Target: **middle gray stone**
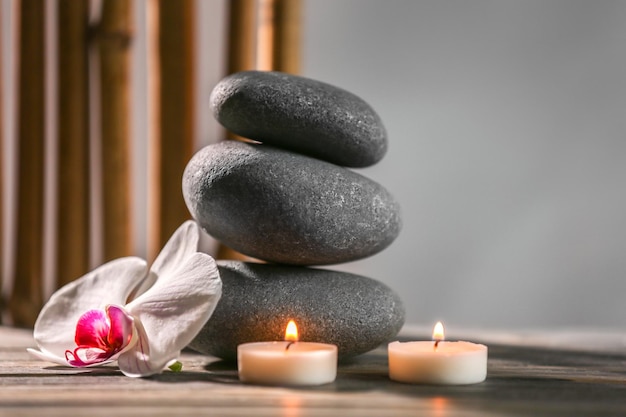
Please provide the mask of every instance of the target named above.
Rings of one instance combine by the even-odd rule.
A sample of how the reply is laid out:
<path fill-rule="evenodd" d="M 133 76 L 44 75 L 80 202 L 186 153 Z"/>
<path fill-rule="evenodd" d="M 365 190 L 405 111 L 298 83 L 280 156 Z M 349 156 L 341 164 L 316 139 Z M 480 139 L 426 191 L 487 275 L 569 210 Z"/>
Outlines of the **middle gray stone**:
<path fill-rule="evenodd" d="M 387 247 L 399 234 L 401 223 L 398 203 L 384 187 L 361 175 L 333 164 L 265 145 L 256 145 L 233 141 L 226 141 L 203 148 L 193 157 L 187 166 L 183 178 L 183 195 L 192 215 L 208 233 L 233 249 L 250 256 L 272 262 L 297 265 L 321 265 L 347 262 L 371 256 Z"/>

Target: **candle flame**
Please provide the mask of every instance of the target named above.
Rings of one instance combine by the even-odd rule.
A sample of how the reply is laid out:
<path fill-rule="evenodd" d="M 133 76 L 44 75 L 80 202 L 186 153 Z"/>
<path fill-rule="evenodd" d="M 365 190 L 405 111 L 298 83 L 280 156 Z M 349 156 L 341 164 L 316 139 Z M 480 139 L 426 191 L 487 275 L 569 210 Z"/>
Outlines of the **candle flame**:
<path fill-rule="evenodd" d="M 286 328 L 285 337 L 285 341 L 289 341 L 296 342 L 298 341 L 298 330 L 296 324 L 294 320 L 290 320 Z"/>
<path fill-rule="evenodd" d="M 434 326 L 432 338 L 437 342 L 444 340 L 444 328 L 442 323 L 441 322 L 437 322 L 435 326 Z"/>

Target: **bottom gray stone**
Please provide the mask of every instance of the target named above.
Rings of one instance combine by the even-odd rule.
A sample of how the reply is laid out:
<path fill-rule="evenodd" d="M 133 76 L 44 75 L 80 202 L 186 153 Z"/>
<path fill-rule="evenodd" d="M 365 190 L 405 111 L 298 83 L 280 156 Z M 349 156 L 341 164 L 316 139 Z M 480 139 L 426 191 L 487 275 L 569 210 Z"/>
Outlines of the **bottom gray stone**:
<path fill-rule="evenodd" d="M 290 319 L 296 320 L 301 341 L 329 343 L 337 345 L 340 360 L 364 353 L 395 337 L 404 323 L 405 311 L 400 298 L 387 286 L 375 280 L 350 273 L 294 266 L 248 263 L 236 261 L 219 261 L 219 266 L 223 287 L 222 297 L 213 315 L 189 347 L 202 353 L 209 354 L 228 360 L 236 360 L 236 351 L 239 344 L 249 342 L 283 340 L 286 326 Z"/>

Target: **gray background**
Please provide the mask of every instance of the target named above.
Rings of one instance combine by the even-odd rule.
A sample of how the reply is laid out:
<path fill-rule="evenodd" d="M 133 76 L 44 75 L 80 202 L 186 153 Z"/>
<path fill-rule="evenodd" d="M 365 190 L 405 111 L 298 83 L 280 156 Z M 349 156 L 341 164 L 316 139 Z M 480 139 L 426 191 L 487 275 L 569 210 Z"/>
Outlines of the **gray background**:
<path fill-rule="evenodd" d="M 406 302 L 409 323 L 432 323 L 438 318 L 455 325 L 512 327 L 536 327 L 562 325 L 624 326 L 626 322 L 626 1 L 506 1 L 314 0 L 306 5 L 305 75 L 343 87 L 370 102 L 386 123 L 391 147 L 383 162 L 361 172 L 387 186 L 401 201 L 405 227 L 392 247 L 372 258 L 342 268 L 382 280 L 399 292 Z"/>
<path fill-rule="evenodd" d="M 390 153 L 376 166 L 360 171 L 389 188 L 403 205 L 404 228 L 399 238 L 385 251 L 369 259 L 335 267 L 379 279 L 397 291 L 407 303 L 407 322 L 429 326 L 439 318 L 454 327 L 493 327 L 508 328 L 594 325 L 626 328 L 626 186 L 626 1 L 532 0 L 413 1 L 409 0 L 305 0 L 303 74 L 354 92 L 372 104 L 384 121 L 390 137 Z M 146 256 L 147 193 L 148 81 L 146 77 L 145 0 L 136 3 L 137 35 L 134 53 L 133 132 L 136 254 Z M 200 112 L 197 127 L 199 146 L 223 137 L 207 109 L 209 92 L 224 71 L 225 0 L 198 0 Z M 10 35 L 16 28 L 9 15 L 16 2 L 2 0 L 3 59 L 5 138 L 15 137 L 10 100 L 14 90 Z M 54 204 L 48 192 L 45 240 L 49 294 L 52 280 Z M 13 145 L 9 139 L 1 153 L 5 161 L 5 189 L 15 195 Z M 11 196 L 5 203 L 4 252 L 11 260 L 14 228 Z M 101 262 L 97 240 L 93 245 L 92 267 Z M 47 128 L 48 141 L 54 142 L 53 120 Z M 50 168 L 45 181 L 54 185 L 54 171 Z M 9 260 L 4 266 L 8 277 L 13 266 Z M 94 175 L 94 199 L 98 199 L 97 179 Z M 57 92 L 49 86 L 50 103 Z M 102 225 L 94 221 L 96 235 Z"/>

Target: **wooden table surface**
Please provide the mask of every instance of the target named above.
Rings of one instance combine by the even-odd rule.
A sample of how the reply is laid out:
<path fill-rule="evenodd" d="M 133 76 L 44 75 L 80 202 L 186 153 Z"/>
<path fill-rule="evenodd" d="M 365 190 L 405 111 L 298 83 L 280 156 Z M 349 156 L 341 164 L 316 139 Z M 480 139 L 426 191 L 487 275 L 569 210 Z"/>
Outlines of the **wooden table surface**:
<path fill-rule="evenodd" d="M 340 365 L 336 382 L 321 387 L 296 389 L 246 385 L 239 382 L 235 366 L 213 358 L 188 352 L 183 355 L 184 370 L 180 373 L 166 372 L 158 376 L 146 379 L 134 379 L 123 376 L 112 366 L 89 370 L 68 369 L 32 359 L 25 349 L 34 345 L 29 331 L 0 327 L 0 416 L 184 416 L 191 415 L 234 416 L 417 416 L 626 416 L 626 349 L 620 351 L 621 345 L 613 345 L 611 349 L 578 351 L 570 345 L 567 349 L 516 344 L 489 344 L 488 380 L 480 384 L 465 386 L 421 386 L 396 383 L 388 379 L 386 351 L 382 348 L 362 356 L 350 363 Z M 618 342 L 626 340 L 618 334 Z"/>

